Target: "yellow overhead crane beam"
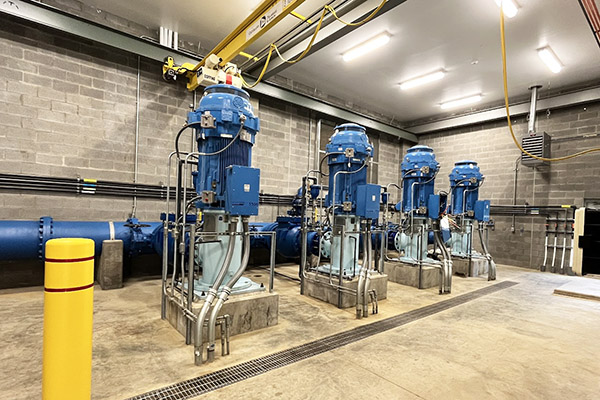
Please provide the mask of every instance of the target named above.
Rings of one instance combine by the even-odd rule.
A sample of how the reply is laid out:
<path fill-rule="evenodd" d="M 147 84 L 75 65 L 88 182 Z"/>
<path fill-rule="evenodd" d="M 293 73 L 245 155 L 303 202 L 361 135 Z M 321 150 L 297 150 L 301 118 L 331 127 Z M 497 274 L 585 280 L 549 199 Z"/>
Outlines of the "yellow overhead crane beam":
<path fill-rule="evenodd" d="M 206 82 L 211 83 L 218 83 L 218 73 L 223 73 L 221 69 L 231 67 L 237 69 L 233 64 L 227 65 L 230 61 L 258 39 L 282 19 L 306 0 L 264 0 L 241 24 L 224 39 L 200 62 L 196 65 L 188 63 L 179 66 L 175 65 L 172 57 L 167 57 L 163 65 L 163 77 L 167 80 L 176 80 L 177 76 L 184 75 L 188 78 L 187 89 L 192 91 Z"/>

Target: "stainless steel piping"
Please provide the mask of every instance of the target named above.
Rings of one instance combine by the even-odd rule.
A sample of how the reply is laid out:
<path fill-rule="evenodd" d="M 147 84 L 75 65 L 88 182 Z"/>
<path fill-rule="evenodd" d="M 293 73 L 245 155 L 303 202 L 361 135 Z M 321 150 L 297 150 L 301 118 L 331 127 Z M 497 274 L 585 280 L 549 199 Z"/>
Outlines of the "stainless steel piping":
<path fill-rule="evenodd" d="M 520 155 L 516 158 L 515 163 L 514 172 L 513 193 L 513 205 L 517 205 L 517 198 L 518 178 L 519 164 L 521 160 L 521 155 Z M 515 233 L 516 231 L 516 216 L 513 212 L 512 218 L 511 229 L 511 233 Z"/>
<path fill-rule="evenodd" d="M 372 264 L 372 235 L 370 229 L 371 222 L 372 221 L 368 220 L 366 226 L 366 235 L 365 250 L 367 258 L 366 257 L 367 262 L 366 269 L 362 298 L 362 307 L 363 317 L 368 317 L 368 304 L 371 275 Z"/>
<path fill-rule="evenodd" d="M 166 284 L 168 277 L 168 245 L 169 223 L 168 218 L 170 211 L 170 191 L 171 169 L 171 164 L 172 158 L 175 152 L 171 152 L 168 158 L 167 166 L 166 189 L 166 217 L 163 223 L 163 244 L 162 267 L 162 286 L 161 309 L 161 318 L 166 320 L 166 309 L 167 305 L 166 303 L 168 295 Z"/>
<path fill-rule="evenodd" d="M 215 357 L 216 337 L 216 323 L 217 317 L 223 305 L 228 298 L 231 292 L 233 287 L 242 276 L 249 262 L 250 250 L 250 239 L 247 216 L 243 218 L 243 253 L 241 263 L 239 268 L 219 292 L 218 298 L 211 312 L 208 324 L 208 336 L 207 357 L 207 361 L 213 361 Z M 229 240 L 234 241 L 234 238 Z"/>
<path fill-rule="evenodd" d="M 196 318 L 196 323 L 194 331 L 194 356 L 196 365 L 202 365 L 203 361 L 202 350 L 203 336 L 202 334 L 204 322 L 212 304 L 217 295 L 217 291 L 221 284 L 228 270 L 232 260 L 235 247 L 235 233 L 237 229 L 237 218 L 232 218 L 229 227 L 229 241 L 226 255 L 222 266 L 213 284 L 209 290 L 205 299 L 202 307 Z"/>
<path fill-rule="evenodd" d="M 531 96 L 530 107 L 528 127 L 528 134 L 532 134 L 536 132 L 536 126 L 535 128 L 536 120 L 537 103 L 538 95 L 538 90 L 543 86 L 539 85 L 534 85 L 529 88 L 531 91 Z"/>
<path fill-rule="evenodd" d="M 368 266 L 369 260 L 368 250 L 366 249 L 367 241 L 367 233 L 363 232 L 363 243 L 365 243 L 365 250 L 363 253 L 363 257 L 361 267 L 359 273 L 359 279 L 357 285 L 356 310 L 356 315 L 357 319 L 361 319 L 363 315 L 363 307 L 364 301 L 363 299 Z"/>
<path fill-rule="evenodd" d="M 137 184 L 138 180 L 139 164 L 139 128 L 140 106 L 140 89 L 141 59 L 138 54 L 137 61 L 137 77 L 136 100 L 136 108 L 135 131 L 135 139 L 134 162 L 134 176 L 133 183 Z M 137 209 L 137 195 L 134 195 L 131 216 L 131 218 L 135 218 Z"/>
<path fill-rule="evenodd" d="M 198 222 L 198 220 L 190 225 L 189 241 L 188 250 L 188 264 L 187 287 L 187 310 L 191 313 L 193 313 L 194 284 L 195 251 L 195 247 L 196 229 Z M 191 320 L 186 319 L 186 344 L 190 344 L 192 337 L 192 331 L 193 325 Z"/>
<path fill-rule="evenodd" d="M 345 252 L 344 245 L 344 238 L 346 234 L 345 225 L 342 225 L 340 232 L 340 244 L 339 248 L 340 250 L 338 278 L 338 308 L 342 308 L 342 291 L 339 289 L 343 286 L 343 282 L 344 250 Z M 333 253 L 331 259 L 332 262 L 330 266 L 330 283 L 331 281 L 331 276 L 333 268 Z M 334 213 L 333 219 L 335 223 L 335 211 L 332 209 Z M 332 236 L 332 243 L 333 241 L 333 234 Z M 335 178 L 334 181 L 335 184 Z"/>
<path fill-rule="evenodd" d="M 451 293 L 452 267 L 452 263 L 450 254 L 443 241 L 441 238 L 441 234 L 439 230 L 434 230 L 434 240 L 442 253 L 443 259 L 444 257 L 443 264 L 442 283 L 440 286 L 440 294 Z"/>
<path fill-rule="evenodd" d="M 483 225 L 480 221 L 478 224 L 478 230 L 481 243 L 483 251 L 488 262 L 488 281 L 495 280 L 496 278 L 496 266 L 491 255 L 488 250 L 486 241 L 483 236 Z M 547 237 L 546 240 L 547 243 Z"/>

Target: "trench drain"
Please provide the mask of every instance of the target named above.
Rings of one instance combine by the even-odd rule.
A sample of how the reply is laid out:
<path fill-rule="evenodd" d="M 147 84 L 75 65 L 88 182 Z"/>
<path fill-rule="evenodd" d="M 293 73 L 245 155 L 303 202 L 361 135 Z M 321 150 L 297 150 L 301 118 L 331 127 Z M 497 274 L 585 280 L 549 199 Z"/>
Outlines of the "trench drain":
<path fill-rule="evenodd" d="M 195 397 L 267 372 L 323 353 L 409 323 L 424 318 L 495 292 L 514 286 L 517 282 L 505 281 L 430 305 L 379 321 L 361 326 L 320 339 L 226 368 L 159 389 L 129 398 L 128 400 L 178 400 L 191 399 Z"/>

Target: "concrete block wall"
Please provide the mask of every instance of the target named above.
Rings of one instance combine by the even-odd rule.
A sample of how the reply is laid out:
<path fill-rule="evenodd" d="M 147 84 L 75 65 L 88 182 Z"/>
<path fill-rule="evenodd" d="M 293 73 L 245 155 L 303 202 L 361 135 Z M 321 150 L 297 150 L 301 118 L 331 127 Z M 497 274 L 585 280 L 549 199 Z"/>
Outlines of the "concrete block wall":
<path fill-rule="evenodd" d="M 76 177 L 133 182 L 138 62 L 137 57 L 96 43 L 42 28 L 11 18 L 4 18 L 0 33 L 0 171 L 7 173 L 67 177 Z M 316 138 L 316 119 L 305 109 L 271 99 L 253 96 L 253 105 L 262 121 L 253 154 L 253 165 L 261 169 L 261 188 L 264 193 L 294 194 L 301 183 L 301 178 L 314 164 L 314 145 Z M 183 85 L 170 85 L 161 80 L 159 63 L 144 59 L 140 62 L 139 167 L 139 182 L 146 184 L 166 184 L 166 158 L 173 148 L 174 135 L 184 123 L 192 96 Z M 11 193 L 3 191 L 0 197 L 0 219 L 36 219 L 43 215 L 65 220 L 122 220 L 129 217 L 133 200 L 127 198 Z M 393 180 L 400 141 L 383 136 L 381 149 L 387 153 L 380 161 L 381 179 Z M 137 216 L 141 219 L 156 220 L 164 205 L 161 201 L 139 200 Z M 287 207 L 264 206 L 257 220 L 272 221 L 279 214 L 285 214 Z M 189 133 L 181 138 L 181 149 L 189 149 Z"/>
<path fill-rule="evenodd" d="M 0 37 L 0 169 L 5 173 L 87 178 L 133 182 L 138 64 L 137 57 L 84 40 L 40 29 L 11 18 L 4 18 Z M 173 146 L 174 133 L 183 125 L 191 95 L 180 87 L 165 84 L 161 79 L 158 64 L 142 59 L 140 63 L 139 175 L 138 183 L 156 184 L 165 181 L 166 170 L 165 161 Z M 36 218 L 43 214 L 63 219 L 125 219 L 131 211 L 131 199 L 115 199 L 2 193 L 1 218 Z M 162 206 L 160 202 L 143 201 L 138 217 L 155 220 Z M 185 140 L 182 148 L 189 149 L 189 140 Z"/>
<path fill-rule="evenodd" d="M 448 188 L 448 175 L 455 161 L 466 159 L 477 161 L 487 179 L 480 192 L 480 198 L 492 200 L 492 204 L 512 204 L 515 160 L 520 156 L 520 152 L 513 143 L 505 121 L 422 135 L 420 143 L 433 147 L 442 167 L 436 182 L 436 189 Z M 518 179 L 517 204 L 546 205 L 561 205 L 565 204 L 583 206 L 585 199 L 600 198 L 600 186 L 597 182 L 600 171 L 600 153 L 593 154 L 536 168 L 519 166 Z M 591 104 L 551 111 L 548 116 L 545 112 L 538 112 L 537 132 L 546 131 L 552 138 L 552 157 L 558 157 L 593 147 L 600 147 L 600 102 Z M 490 251 L 498 262 L 533 268 L 538 268 L 543 263 L 545 219 L 541 217 L 516 217 L 516 232 L 511 234 L 511 217 L 494 217 L 496 224 L 495 231 L 490 232 Z M 527 133 L 527 122 L 524 117 L 514 119 L 515 134 L 519 138 Z"/>

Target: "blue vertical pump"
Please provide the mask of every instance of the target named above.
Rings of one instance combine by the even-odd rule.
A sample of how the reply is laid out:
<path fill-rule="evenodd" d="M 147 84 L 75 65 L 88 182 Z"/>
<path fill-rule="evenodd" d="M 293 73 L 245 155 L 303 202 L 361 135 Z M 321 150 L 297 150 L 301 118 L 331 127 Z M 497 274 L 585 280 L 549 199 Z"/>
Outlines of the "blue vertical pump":
<path fill-rule="evenodd" d="M 414 213 L 420 215 L 426 214 L 429 198 L 434 192 L 435 177 L 439 169 L 439 164 L 436 159 L 432 148 L 424 145 L 417 145 L 409 149 L 401 164 L 401 168 L 403 184 L 402 211 L 406 213 Z"/>
<path fill-rule="evenodd" d="M 428 218 L 438 219 L 440 211 L 440 197 L 434 193 L 435 178 L 440 168 L 432 148 L 427 146 L 419 145 L 409 148 L 401 164 L 402 182 L 402 201 L 395 208 L 407 214 L 407 220 L 411 223 L 407 235 L 401 234 L 396 238 L 397 244 L 405 249 L 405 255 L 401 258 L 404 262 L 420 264 L 427 259 L 428 229 Z"/>
<path fill-rule="evenodd" d="M 343 276 L 355 276 L 359 271 L 357 261 L 359 257 L 359 250 L 361 221 L 376 220 L 379 215 L 381 186 L 367 183 L 367 175 L 369 158 L 373 156 L 373 147 L 370 143 L 365 128 L 359 125 L 347 123 L 337 126 L 326 147 L 329 169 L 329 192 L 325 202 L 334 218 L 334 226 L 342 227 L 347 234 L 341 235 L 341 231 L 334 229 L 331 241 L 331 264 L 320 267 L 321 271 L 335 274 L 339 274 L 341 269 Z"/>
<path fill-rule="evenodd" d="M 260 128 L 259 119 L 254 114 L 247 92 L 237 87 L 222 84 L 207 87 L 198 108 L 188 114 L 188 123 L 195 126 L 195 135 L 198 146 L 198 158 L 197 171 L 193 172 L 195 189 L 198 195 L 196 205 L 202 212 L 203 232 L 216 232 L 216 236 L 203 236 L 196 248 L 196 261 L 202 269 L 202 276 L 195 286 L 195 290 L 202 293 L 209 289 L 219 274 L 220 269 L 226 259 L 229 241 L 235 240 L 233 255 L 223 282 L 224 285 L 239 270 L 242 257 L 242 236 L 225 235 L 236 216 L 258 215 L 260 170 L 251 167 L 252 148 L 255 142 L 255 137 Z M 240 278 L 233 289 L 236 292 L 254 290 L 256 285 L 246 278 Z M 242 221 L 238 219 L 236 232 L 242 232 Z"/>
<path fill-rule="evenodd" d="M 489 220 L 489 201 L 478 201 L 479 189 L 482 184 L 484 179 L 477 162 L 469 160 L 463 160 L 455 163 L 453 170 L 449 175 L 451 199 L 450 203 L 449 212 L 460 226 L 461 229 L 452 231 L 452 255 L 460 257 L 466 257 L 470 258 L 472 254 L 472 240 L 473 222 L 476 220 L 483 222 Z"/>
<path fill-rule="evenodd" d="M 478 200 L 479 188 L 484 178 L 477 163 L 469 160 L 457 161 L 449 176 L 451 192 L 451 202 L 449 212 L 454 215 L 464 215 L 470 217 L 474 217 L 476 204 Z"/>

